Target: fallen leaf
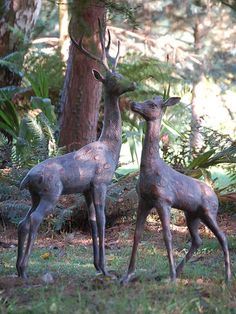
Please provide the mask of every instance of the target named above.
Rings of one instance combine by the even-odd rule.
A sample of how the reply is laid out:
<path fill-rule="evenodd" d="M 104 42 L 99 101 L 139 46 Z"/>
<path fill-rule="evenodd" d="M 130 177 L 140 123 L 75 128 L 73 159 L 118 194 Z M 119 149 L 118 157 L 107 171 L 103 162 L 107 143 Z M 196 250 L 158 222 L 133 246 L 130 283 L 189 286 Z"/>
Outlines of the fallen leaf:
<path fill-rule="evenodd" d="M 204 282 L 202 278 L 198 278 L 196 281 L 197 284 L 203 284 Z"/>
<path fill-rule="evenodd" d="M 45 259 L 49 259 L 49 257 L 53 254 L 51 252 L 47 252 L 45 253 L 40 256 L 41 258 L 47 260 Z"/>

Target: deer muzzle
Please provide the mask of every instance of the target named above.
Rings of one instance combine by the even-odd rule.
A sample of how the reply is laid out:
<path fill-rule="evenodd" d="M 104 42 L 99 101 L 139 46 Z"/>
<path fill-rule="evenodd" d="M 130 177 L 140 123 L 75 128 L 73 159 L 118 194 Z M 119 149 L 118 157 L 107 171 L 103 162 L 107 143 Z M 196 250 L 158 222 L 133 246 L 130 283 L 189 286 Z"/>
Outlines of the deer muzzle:
<path fill-rule="evenodd" d="M 130 89 L 128 90 L 133 91 L 136 89 L 137 85 L 135 82 L 132 82 L 130 86 Z"/>
<path fill-rule="evenodd" d="M 135 102 L 131 102 L 131 110 L 134 112 L 140 113 L 141 107 L 141 105 L 139 103 Z"/>

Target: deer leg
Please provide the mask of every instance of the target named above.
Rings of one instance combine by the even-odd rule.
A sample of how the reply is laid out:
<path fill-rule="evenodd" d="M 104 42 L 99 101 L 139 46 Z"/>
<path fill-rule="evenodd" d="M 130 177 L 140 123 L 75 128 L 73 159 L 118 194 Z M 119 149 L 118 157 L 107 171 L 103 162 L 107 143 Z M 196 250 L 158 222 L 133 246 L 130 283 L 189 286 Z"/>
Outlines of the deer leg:
<path fill-rule="evenodd" d="M 104 183 L 94 187 L 93 192 L 93 199 L 95 208 L 96 216 L 97 227 L 99 242 L 99 268 L 105 276 L 109 276 L 109 274 L 106 269 L 105 260 L 105 225 L 106 221 L 105 212 L 105 201 L 107 189 L 107 187 Z"/>
<path fill-rule="evenodd" d="M 230 259 L 229 254 L 228 243 L 225 235 L 220 229 L 216 220 L 216 217 L 212 215 L 207 209 L 203 217 L 202 216 L 202 220 L 206 226 L 210 229 L 217 238 L 222 248 L 224 256 L 225 270 L 225 281 L 228 282 L 230 281 L 232 276 L 231 271 Z"/>
<path fill-rule="evenodd" d="M 199 235 L 199 229 L 200 219 L 198 218 L 192 217 L 190 214 L 186 213 L 185 214 L 186 218 L 186 222 L 191 236 L 191 245 L 186 255 L 178 265 L 176 269 L 176 273 L 178 277 L 181 272 L 185 264 L 193 255 L 196 250 L 201 246 L 202 242 L 202 241 Z"/>
<path fill-rule="evenodd" d="M 91 228 L 91 233 L 93 245 L 93 251 L 94 265 L 97 271 L 101 271 L 99 267 L 99 255 L 98 238 L 97 240 L 98 234 L 97 229 L 96 214 L 95 209 L 90 191 L 89 191 L 85 193 L 84 194 L 86 200 L 87 208 L 88 206 L 89 221 Z"/>
<path fill-rule="evenodd" d="M 45 216 L 51 213 L 56 203 L 55 201 L 51 201 L 43 199 L 41 199 L 36 209 L 31 213 L 29 217 L 30 225 L 28 239 L 24 255 L 21 262 L 19 266 L 20 276 L 23 278 L 27 278 L 26 273 L 26 271 L 25 273 L 27 267 L 30 254 L 36 237 L 38 229 L 42 221 Z"/>
<path fill-rule="evenodd" d="M 146 219 L 151 209 L 152 208 L 147 207 L 146 203 L 142 200 L 140 200 L 137 212 L 136 226 L 135 229 L 133 243 L 132 251 L 129 265 L 127 273 L 121 280 L 121 284 L 126 284 L 131 280 L 134 275 L 135 269 L 136 259 L 136 255 L 138 247 L 138 245 L 140 242 L 143 232 Z"/>
<path fill-rule="evenodd" d="M 170 271 L 170 278 L 173 283 L 176 279 L 176 273 L 174 259 L 173 255 L 173 251 L 172 236 L 170 228 L 170 207 L 164 205 L 158 212 L 162 224 L 163 232 L 163 236 L 165 244 L 167 251 L 169 263 Z"/>
<path fill-rule="evenodd" d="M 30 210 L 28 212 L 23 220 L 21 221 L 20 222 L 18 226 L 18 249 L 16 266 L 18 275 L 20 277 L 22 277 L 20 265 L 21 265 L 23 259 L 24 247 L 25 240 L 30 228 L 30 217 L 31 213 L 35 210 L 39 203 L 39 197 L 37 194 L 31 193 L 32 202 L 32 206 Z"/>

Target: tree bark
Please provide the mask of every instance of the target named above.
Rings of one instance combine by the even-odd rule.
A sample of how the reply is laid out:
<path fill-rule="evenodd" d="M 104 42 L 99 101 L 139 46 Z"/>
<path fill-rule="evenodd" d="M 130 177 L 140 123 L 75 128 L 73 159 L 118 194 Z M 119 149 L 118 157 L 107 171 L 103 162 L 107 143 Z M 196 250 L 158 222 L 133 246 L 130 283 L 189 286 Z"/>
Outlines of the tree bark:
<path fill-rule="evenodd" d="M 0 56 L 1 58 L 19 49 L 19 37 L 13 34 L 11 28 L 15 29 L 23 34 L 25 39 L 29 36 L 30 32 L 35 24 L 40 11 L 41 5 L 41 0 L 5 0 L 3 5 L 1 9 L 3 10 L 1 19 L 0 20 Z M 21 78 L 12 72 L 10 72 L 8 68 L 4 67 L 0 67 L 0 87 L 12 85 L 19 85 Z M 18 60 L 19 63 L 23 63 L 23 56 L 21 61 Z"/>
<path fill-rule="evenodd" d="M 99 106 L 101 97 L 102 88 L 101 83 L 95 80 L 92 74 L 92 68 L 98 69 L 98 64 L 84 55 L 72 44 L 70 46 L 65 80 L 61 100 L 60 131 L 60 135 L 59 144 L 66 147 L 68 152 L 78 149 L 88 143 L 97 139 L 97 127 Z M 99 1 L 82 1 L 76 0 L 74 3 L 77 9 L 72 17 L 73 21 L 76 19 L 77 22 L 73 24 L 72 30 L 75 38 L 78 40 L 81 35 L 85 32 L 84 42 L 87 49 L 97 55 L 102 54 L 98 49 L 99 45 L 98 22 L 98 17 L 103 22 L 105 17 L 105 5 Z M 91 34 L 89 37 L 87 34 Z"/>
<path fill-rule="evenodd" d="M 192 99 L 192 103 L 191 126 L 191 137 L 190 144 L 192 155 L 195 156 L 200 152 L 203 145 L 203 137 L 199 130 L 201 126 L 203 117 L 202 114 L 202 107 L 204 103 L 205 76 L 206 59 L 205 61 L 204 57 L 201 65 L 195 65 L 195 77 L 193 78 Z M 204 47 L 204 39 L 208 31 L 207 27 L 204 27 L 204 18 L 207 18 L 207 16 L 202 16 L 200 17 L 196 17 L 196 20 L 194 28 L 194 47 L 195 53 L 200 55 Z"/>
<path fill-rule="evenodd" d="M 61 2 L 58 7 L 59 19 L 59 43 L 62 57 L 65 62 L 67 61 L 68 53 L 68 40 L 67 42 L 68 35 L 68 31 L 69 17 L 68 4 L 69 6 L 68 0 L 64 0 L 62 4 Z"/>

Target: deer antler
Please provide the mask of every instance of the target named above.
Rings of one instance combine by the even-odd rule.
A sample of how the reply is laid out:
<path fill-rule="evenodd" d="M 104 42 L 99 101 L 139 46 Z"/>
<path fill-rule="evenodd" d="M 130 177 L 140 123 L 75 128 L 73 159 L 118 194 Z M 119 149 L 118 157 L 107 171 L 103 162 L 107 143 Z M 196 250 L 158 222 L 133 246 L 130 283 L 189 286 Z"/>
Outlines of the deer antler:
<path fill-rule="evenodd" d="M 104 60 L 106 56 L 107 61 L 110 62 L 110 63 L 112 67 L 112 71 L 115 71 L 118 61 L 119 57 L 120 47 L 120 41 L 118 41 L 118 50 L 115 58 L 111 56 L 110 56 L 109 52 L 111 41 L 111 37 L 109 29 L 108 32 L 108 42 L 106 46 L 105 45 L 105 39 L 103 35 L 101 22 L 99 18 L 98 20 L 99 28 L 99 32 L 100 40 L 102 48 L 103 54 L 104 54 L 105 51 L 105 55 L 103 55 L 103 57 Z"/>
<path fill-rule="evenodd" d="M 110 31 L 108 29 L 108 42 L 106 48 L 105 46 L 106 58 L 108 59 L 112 66 L 112 71 L 114 71 L 115 70 L 119 59 L 120 47 L 120 41 L 118 41 L 118 46 L 117 53 L 115 58 L 111 56 L 110 57 L 109 51 L 110 47 L 111 39 Z"/>
<path fill-rule="evenodd" d="M 92 59 L 96 61 L 102 65 L 105 69 L 105 70 L 110 71 L 105 58 L 104 57 L 105 53 L 104 40 L 101 33 L 100 26 L 99 27 L 99 35 L 102 48 L 102 58 L 97 57 L 97 56 L 90 52 L 85 48 L 84 47 L 82 41 L 83 43 L 83 39 L 84 35 L 81 36 L 78 44 L 77 42 L 74 38 L 72 34 L 72 24 L 70 19 L 69 26 L 69 34 L 70 38 L 73 43 L 83 54 Z"/>

